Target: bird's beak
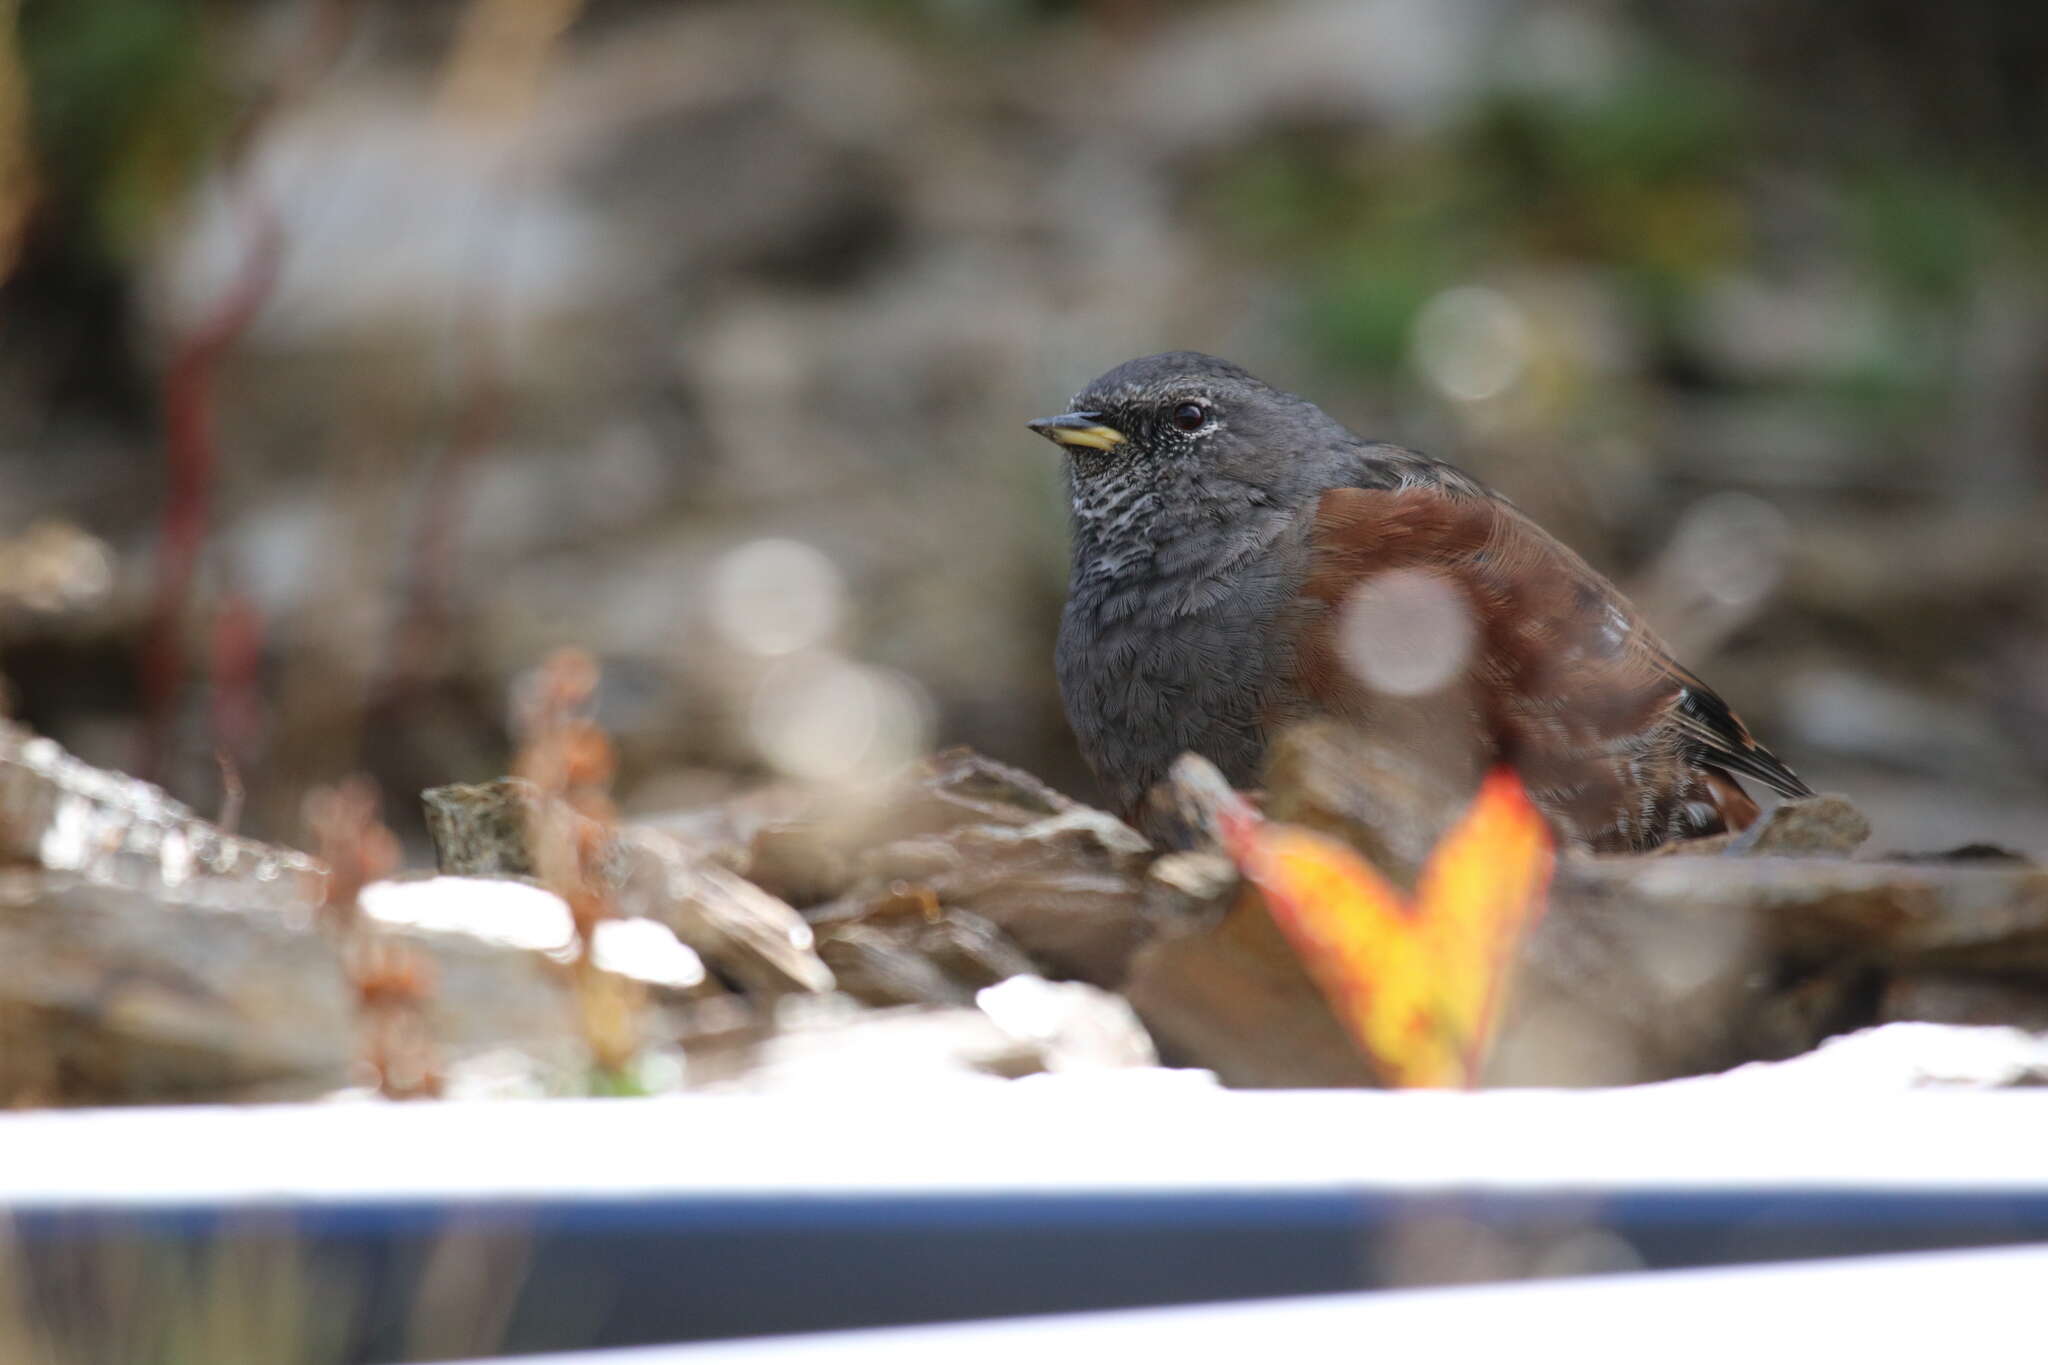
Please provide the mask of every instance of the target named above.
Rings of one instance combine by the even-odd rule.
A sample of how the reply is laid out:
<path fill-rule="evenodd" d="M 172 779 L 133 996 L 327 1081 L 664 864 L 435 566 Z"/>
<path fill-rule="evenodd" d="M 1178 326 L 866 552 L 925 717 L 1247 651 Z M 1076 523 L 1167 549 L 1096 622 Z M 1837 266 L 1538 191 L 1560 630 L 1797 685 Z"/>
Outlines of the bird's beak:
<path fill-rule="evenodd" d="M 1102 423 L 1100 413 L 1077 411 L 1030 422 L 1029 429 L 1060 445 L 1108 450 L 1127 441 L 1124 433 Z"/>

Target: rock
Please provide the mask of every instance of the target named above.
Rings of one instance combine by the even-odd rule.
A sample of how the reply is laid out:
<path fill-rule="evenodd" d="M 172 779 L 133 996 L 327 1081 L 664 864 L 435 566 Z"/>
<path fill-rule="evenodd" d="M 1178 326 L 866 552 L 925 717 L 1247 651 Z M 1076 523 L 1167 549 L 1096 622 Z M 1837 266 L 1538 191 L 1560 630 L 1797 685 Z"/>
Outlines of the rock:
<path fill-rule="evenodd" d="M 1562 865 L 1552 887 L 1548 911 L 1526 940 L 1502 1012 L 1502 1022 L 1484 1076 L 1488 1085 L 1606 1085 L 1636 1083 L 1722 1069 L 1764 1055 L 1791 1055 L 1820 1037 L 1820 1028 L 1790 1040 L 1759 1041 L 1749 1035 L 1767 1011 L 1779 982 L 1748 906 L 1695 904 L 1676 891 L 1685 878 L 1673 878 L 1670 900 L 1630 895 L 1637 882 L 1621 875 L 1589 883 L 1579 872 L 1606 874 L 1624 860 L 1592 859 Z M 1701 864 L 1701 858 L 1635 859 L 1626 871 L 1647 880 L 1668 866 Z"/>
<path fill-rule="evenodd" d="M 815 952 L 810 927 L 788 904 L 714 862 L 674 834 L 650 825 L 621 825 L 614 834 L 607 862 L 621 914 L 643 916 L 667 926 L 679 940 L 747 989 L 771 995 L 789 992 L 824 992 L 833 989 L 832 974 Z M 539 798 L 531 784 L 510 778 L 484 784 L 434 788 L 422 794 L 442 871 L 476 876 L 527 877 L 535 866 L 529 835 Z M 563 808 L 551 817 L 578 821 L 585 818 Z"/>
<path fill-rule="evenodd" d="M 445 875 L 465 877 L 531 877 L 536 872 L 528 835 L 540 801 L 538 789 L 530 782 L 516 778 L 503 778 L 487 783 L 449 785 L 427 789 L 422 795 L 428 829 L 436 851 L 438 870 Z"/>
<path fill-rule="evenodd" d="M 1660 916 L 1676 912 L 1747 920 L 1775 957 L 1807 962 L 1856 959 L 1896 968 L 1920 964 L 2034 972 L 2048 970 L 2048 868 L 1992 861 L 1949 864 L 1887 861 L 1854 862 L 1831 858 L 1736 859 L 1680 856 L 1640 864 L 1625 859 L 1576 861 L 1559 880 L 1564 901 L 1589 898 Z"/>
<path fill-rule="evenodd" d="M 1001 929 L 1050 973 L 1109 988 L 1122 983 L 1132 954 L 1148 935 L 1142 873 L 1151 856 L 1150 846 L 1129 827 L 1102 812 L 1076 807 L 1026 824 L 992 823 L 959 826 L 946 832 L 902 839 L 873 850 L 862 859 L 864 894 L 877 898 L 899 885 L 922 889 L 943 906 L 970 911 Z"/>
<path fill-rule="evenodd" d="M 137 893 L 38 872 L 11 876 L 0 912 L 0 1103 L 123 1103 L 227 1097 L 254 1087 L 296 1083 L 307 1096 L 343 1083 L 354 1051 L 352 1006 L 338 956 L 331 944 L 309 931 L 312 902 L 303 904 L 297 924 L 279 913 L 225 913 L 155 900 Z"/>
<path fill-rule="evenodd" d="M 587 1053 L 561 973 L 574 939 L 567 907 L 551 893 L 512 881 L 445 878 L 372 883 L 359 896 L 357 929 L 345 944 L 318 921 L 325 871 L 307 855 L 224 834 L 147 784 L 91 768 L 49 743 L 0 726 L 0 821 L 13 858 L 35 864 L 6 871 L 0 906 L 0 1102 L 105 1103 L 247 1097 L 305 1098 L 337 1089 L 358 1061 L 362 1018 L 345 954 L 368 944 L 399 947 L 420 964 L 424 1013 L 435 1050 L 454 1063 L 484 1051 L 512 1049 L 563 1075 L 587 1070 Z M 707 985 L 703 964 L 664 928 L 644 921 L 604 924 L 593 946 L 599 968 L 637 981 L 657 1006 L 693 1000 Z M 501 815 L 528 797 L 513 784 L 493 784 L 460 808 Z M 467 845 L 479 864 L 504 859 L 511 844 L 476 838 Z"/>
<path fill-rule="evenodd" d="M 1249 1088 L 1317 1088 L 1374 1085 L 1370 1068 L 1255 895 L 1243 897 L 1214 924 L 1177 933 L 1168 928 L 1136 954 L 1123 991 L 1155 1039 L 1166 1064 L 1212 1070 L 1226 1086 Z"/>
<path fill-rule="evenodd" d="M 938 964 L 911 944 L 878 928 L 856 922 L 836 928 L 817 939 L 818 954 L 832 972 L 840 990 L 867 1005 L 957 1005 L 971 1003 L 974 989 L 954 979 Z"/>
<path fill-rule="evenodd" d="M 356 1004 L 335 941 L 313 927 L 313 902 L 232 910 L 198 906 L 127 889 L 89 885 L 62 874 L 16 873 L 0 910 L 0 1099 L 76 1104 L 313 1097 L 346 1084 L 358 1055 Z M 427 928 L 365 910 L 368 920 L 426 960 L 433 984 L 427 1007 L 436 1044 L 450 1060 L 493 1049 L 513 1048 L 565 1073 L 588 1065 L 558 964 L 536 943 L 517 943 L 452 927 Z M 488 896 L 499 885 L 550 903 L 566 941 L 567 909 L 543 891 L 506 884 L 470 883 Z M 483 911 L 501 924 L 532 921 L 524 905 L 511 914 Z M 407 891 L 445 899 L 450 894 L 416 882 Z M 365 890 L 372 907 L 388 883 Z"/>
<path fill-rule="evenodd" d="M 2038 1034 L 2048 1034 L 2048 981 L 1981 973 L 1930 971 L 1900 975 L 1887 983 L 1876 1008 L 1876 1018 L 1883 1023 L 1908 1021 L 1960 1025 L 2014 1025 Z"/>
<path fill-rule="evenodd" d="M 1033 775 L 957 746 L 920 761 L 895 778 L 868 806 L 867 819 L 848 828 L 847 835 L 866 846 L 969 827 L 1019 828 L 1090 809 L 1052 789 Z"/>
<path fill-rule="evenodd" d="M 840 989 L 869 1004 L 957 1004 L 971 1001 L 977 991 L 1009 978 L 1036 973 L 1031 958 L 989 921 L 968 911 L 942 907 L 931 898 L 908 896 L 869 903 L 850 899 L 812 919 L 821 956 L 838 978 Z"/>
<path fill-rule="evenodd" d="M 1062 796 L 1029 774 L 959 748 L 922 760 L 858 799 L 821 797 L 807 810 L 753 828 L 743 864 L 755 877 L 809 905 L 810 920 L 819 933 L 843 939 L 830 952 L 862 979 L 855 993 L 865 998 L 949 998 L 1034 968 L 1110 987 L 1121 980 L 1130 955 L 1147 934 L 1143 873 L 1153 854 L 1149 844 L 1121 821 Z M 898 960 L 904 952 L 940 959 L 952 984 L 942 987 L 929 973 Z M 625 827 L 638 841 L 676 827 L 690 817 L 668 817 L 655 824 Z M 857 923 L 881 932 L 847 935 L 840 928 Z M 921 918 L 916 928 L 896 916 L 906 910 Z M 716 962 L 717 950 L 692 942 Z"/>
<path fill-rule="evenodd" d="M 1953 863 L 1985 862 L 2028 863 L 2035 861 L 2017 850 L 1986 842 L 1974 842 L 1936 851 L 1915 853 L 1898 852 L 1887 855 L 1888 860 L 1903 862 Z"/>
<path fill-rule="evenodd" d="M 151 784 L 85 764 L 52 741 L 0 720 L 0 859 L 74 875 L 83 882 L 169 897 L 181 903 L 235 909 L 295 907 L 318 899 L 326 872 L 317 860 L 297 851 L 234 836 L 203 820 Z"/>
<path fill-rule="evenodd" d="M 1048 972 L 1108 986 L 1119 982 L 1130 954 L 1145 935 L 1142 876 L 1153 850 L 1145 840 L 1122 822 L 1061 795 L 1029 775 L 961 748 L 920 761 L 859 800 L 822 801 L 806 818 L 760 829 L 753 842 L 751 864 L 772 884 L 793 887 L 806 901 L 833 891 L 830 903 L 812 905 L 811 918 L 820 927 L 856 923 L 894 926 L 896 912 L 913 909 L 929 923 L 916 943 L 898 936 L 903 949 L 978 960 L 968 973 L 976 987 L 1024 969 L 1026 958 Z"/>
<path fill-rule="evenodd" d="M 1843 857 L 1867 835 L 1867 823 L 1846 800 L 1824 797 L 1787 804 L 1728 849 L 1770 857 L 1726 857 L 1690 844 L 1649 857 L 1567 857 L 1552 884 L 1548 913 L 1524 943 L 1485 1080 L 1493 1085 L 1602 1085 L 1652 1081 L 1800 1054 L 1828 1036 L 1874 1022 L 1873 1001 L 1890 997 L 1893 1009 L 1960 1009 L 1954 1000 L 1884 993 L 1930 972 L 1971 975 L 1977 1020 L 2034 1016 L 2036 999 L 2012 973 L 2048 975 L 2048 881 L 2037 868 L 1996 862 L 1936 864 L 1849 862 Z M 1139 953 L 1126 988 L 1171 1062 L 1209 1067 L 1230 1085 L 1369 1084 L 1371 1073 L 1256 900 L 1246 896 L 1222 911 L 1212 899 L 1233 880 L 1198 851 L 1159 860 L 1149 878 L 1159 936 Z M 1338 726 L 1302 726 L 1286 735 L 1269 774 L 1266 806 L 1360 847 L 1373 862 L 1409 879 L 1459 807 L 1461 776 Z M 1202 792 L 1178 791 L 1174 803 L 1199 825 Z M 2010 990 L 1994 1002 L 1981 982 L 1992 971 L 2006 972 Z"/>
<path fill-rule="evenodd" d="M 1019 977 L 1035 974 L 1035 964 L 1016 942 L 990 921 L 971 911 L 948 907 L 938 921 L 918 931 L 915 947 L 957 979 L 981 988 Z"/>
<path fill-rule="evenodd" d="M 806 840 L 818 827 L 814 815 L 817 795 L 806 785 L 782 781 L 748 789 L 720 800 L 679 810 L 626 817 L 629 823 L 650 827 L 676 839 L 698 857 L 731 869 L 792 903 L 802 898 L 801 889 L 777 879 L 772 865 L 790 855 L 772 846 L 784 839 Z"/>
<path fill-rule="evenodd" d="M 1836 857 L 1731 858 L 1678 855 L 1659 859 L 1587 859 L 1561 867 L 1548 915 L 1528 942 L 1489 1078 L 1499 1084 L 1617 1083 L 1717 1070 L 1748 1060 L 1791 1056 L 1830 1035 L 1877 1021 L 1871 1001 L 1889 997 L 1895 983 L 1933 973 L 2000 973 L 2008 980 L 2048 973 L 2048 875 L 2028 866 L 1846 862 Z"/>
<path fill-rule="evenodd" d="M 1739 836 L 1725 832 L 1693 839 L 1674 840 L 1640 854 L 1632 853 L 1596 855 L 1626 862 L 1647 858 L 1662 858 L 1727 852 Z"/>
<path fill-rule="evenodd" d="M 1725 848 L 1728 853 L 1763 855 L 1850 855 L 1870 837 L 1871 823 L 1847 798 L 1829 793 L 1813 797 L 1788 800 L 1766 812 L 1749 828 L 1733 838 Z"/>
<path fill-rule="evenodd" d="M 1142 875 L 1151 847 L 1125 824 L 1060 795 L 1029 775 L 965 750 L 950 750 L 918 763 L 856 806 L 820 804 L 809 816 L 760 823 L 747 830 L 745 857 L 731 859 L 808 901 L 836 892 L 835 909 L 821 915 L 833 923 L 858 921 L 911 889 L 938 905 L 977 917 L 936 931 L 925 944 L 889 943 L 872 934 L 851 935 L 832 951 L 862 979 L 856 994 L 873 1000 L 950 998 L 987 980 L 947 985 L 901 958 L 902 951 L 1004 956 L 976 923 L 998 927 L 1049 971 L 1108 986 L 1120 981 L 1129 956 L 1144 936 Z M 810 930 L 787 902 L 707 856 L 706 842 L 677 831 L 739 830 L 736 822 L 678 816 L 622 826 L 616 845 L 621 909 L 667 922 L 682 940 L 750 989 L 770 992 L 831 990 L 831 972 L 813 950 Z M 533 793 L 510 779 L 472 787 L 436 788 L 425 795 L 443 870 L 521 876 L 533 866 L 525 835 Z M 730 858 L 732 839 L 711 841 Z"/>
<path fill-rule="evenodd" d="M 1205 1067 L 1232 1086 L 1364 1086 L 1374 1075 L 1273 923 L 1218 851 L 1200 846 L 1160 855 L 1129 826 L 1060 796 L 1025 775 L 962 750 L 919 763 L 867 800 L 791 813 L 752 826 L 743 860 L 804 898 L 840 891 L 803 915 L 679 837 L 642 825 L 623 827 L 614 854 L 620 908 L 661 922 L 754 1000 L 743 1016 L 728 1002 L 693 1003 L 684 1047 L 717 1055 L 768 1046 L 782 1017 L 776 997 L 841 992 L 869 1005 L 964 1010 L 991 983 L 1050 974 L 1123 991 L 1170 1064 Z M 1492 1085 L 1601 1085 L 1654 1081 L 1800 1054 L 1827 1037 L 1892 1018 L 2035 1019 L 2035 979 L 2048 983 L 2048 871 L 2021 862 L 1848 861 L 1865 825 L 1847 801 L 1825 797 L 1787 804 L 1724 848 L 1698 843 L 1646 857 L 1567 856 L 1555 875 L 1548 913 L 1523 946 L 1485 1078 Z M 1385 745 L 1345 727 L 1310 725 L 1291 730 L 1278 746 L 1264 798 L 1269 811 L 1343 838 L 1408 881 L 1467 798 L 1474 766 Z M 1202 792 L 1172 791 L 1177 818 L 1199 826 Z M 464 806 L 507 828 L 488 799 Z M 516 854 L 491 853 L 492 866 L 519 866 Z M 497 806 L 525 799 L 506 787 Z"/>
<path fill-rule="evenodd" d="M 737 870 L 763 889 L 800 908 L 822 904 L 844 894 L 853 884 L 855 873 L 851 858 L 840 842 L 814 822 L 789 822 L 764 826 L 756 831 L 746 846 L 746 859 Z"/>
<path fill-rule="evenodd" d="M 833 974 L 816 953 L 811 927 L 789 905 L 727 869 L 695 859 L 675 840 L 652 829 L 628 827 L 621 830 L 616 847 L 621 868 L 617 904 L 622 913 L 643 915 L 668 926 L 679 938 L 748 990 L 770 996 L 788 993 L 825 993 L 835 988 Z"/>
<path fill-rule="evenodd" d="M 1148 913 L 1152 919 L 1173 923 L 1204 919 L 1213 921 L 1226 910 L 1241 880 L 1238 870 L 1228 857 L 1216 851 L 1194 850 L 1162 855 L 1145 870 Z"/>

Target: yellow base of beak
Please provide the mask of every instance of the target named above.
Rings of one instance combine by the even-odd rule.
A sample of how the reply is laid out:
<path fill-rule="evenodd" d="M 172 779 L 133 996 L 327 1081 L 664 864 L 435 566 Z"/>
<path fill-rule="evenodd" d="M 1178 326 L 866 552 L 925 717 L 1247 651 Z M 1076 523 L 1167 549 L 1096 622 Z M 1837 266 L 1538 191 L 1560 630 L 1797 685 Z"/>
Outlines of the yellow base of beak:
<path fill-rule="evenodd" d="M 1099 414 L 1075 412 L 1029 423 L 1030 429 L 1061 445 L 1108 450 L 1126 442 L 1125 434 L 1100 422 Z"/>

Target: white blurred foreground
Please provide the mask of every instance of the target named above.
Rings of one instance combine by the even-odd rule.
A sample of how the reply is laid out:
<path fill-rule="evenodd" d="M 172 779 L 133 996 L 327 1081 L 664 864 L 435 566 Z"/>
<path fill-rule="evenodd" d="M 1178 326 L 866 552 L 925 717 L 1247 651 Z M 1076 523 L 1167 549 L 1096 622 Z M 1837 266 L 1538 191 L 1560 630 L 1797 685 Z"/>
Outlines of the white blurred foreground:
<path fill-rule="evenodd" d="M 1911 1063 L 1877 1083 L 1861 1061 L 1830 1084 L 1823 1064 L 1841 1045 L 1795 1063 L 1809 1078 L 1798 1088 L 1756 1084 L 1768 1067 L 1661 1085 L 1590 1091 L 1229 1092 L 1199 1083 L 1200 1073 L 1137 1071 L 1038 1076 L 1009 1086 L 902 1088 L 859 1123 L 847 1123 L 842 1103 L 799 1096 L 680 1096 L 645 1099 L 244 1106 L 25 1112 L 0 1116 L 0 1208 L 431 1197 L 441 1200 L 631 1194 L 668 1197 L 765 1193 L 794 1198 L 829 1194 L 1401 1189 L 1712 1189 L 1997 1190 L 2048 1185 L 2048 1090 L 1905 1089 L 1927 1078 Z M 562 1152 L 604 1151 L 601 1162 L 562 1162 Z"/>
<path fill-rule="evenodd" d="M 2025 1359 L 2039 1332 L 2034 1306 L 2048 1273 L 2048 1247 L 1844 1259 L 1819 1263 L 1670 1272 L 1540 1283 L 1257 1301 L 709 1344 L 522 1358 L 530 1365 L 870 1365 L 971 1361 L 992 1365 L 1061 1359 L 1202 1362 L 1270 1358 L 1302 1363 L 1411 1358 L 1475 1361 L 1664 1363 L 1853 1358 L 1866 1363 Z"/>

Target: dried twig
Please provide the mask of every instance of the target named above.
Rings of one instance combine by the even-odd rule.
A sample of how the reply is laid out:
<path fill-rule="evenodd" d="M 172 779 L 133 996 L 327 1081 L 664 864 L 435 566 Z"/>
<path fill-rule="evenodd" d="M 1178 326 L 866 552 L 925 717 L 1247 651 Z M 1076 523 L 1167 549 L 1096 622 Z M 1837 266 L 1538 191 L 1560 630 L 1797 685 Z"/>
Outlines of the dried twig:
<path fill-rule="evenodd" d="M 339 938 L 362 1029 L 362 1058 L 380 1092 L 390 1098 L 432 1097 L 441 1093 L 442 1076 L 426 1008 L 436 985 L 431 965 L 422 955 L 366 925 L 358 906 L 362 888 L 396 870 L 400 858 L 397 839 L 379 818 L 377 789 L 367 779 L 353 778 L 335 787 L 316 790 L 307 797 L 306 819 L 330 872 L 320 910 L 321 920 Z"/>
<path fill-rule="evenodd" d="M 222 800 L 216 823 L 223 832 L 229 834 L 237 834 L 245 800 L 246 790 L 237 765 L 231 754 L 225 749 L 216 749 L 215 755 L 222 786 Z"/>
<path fill-rule="evenodd" d="M 571 972 L 582 1030 L 602 1076 L 622 1076 L 638 1049 L 636 1021 L 645 994 L 639 983 L 598 968 L 593 949 L 600 924 L 618 915 L 604 863 L 616 838 L 616 810 L 609 793 L 616 763 L 610 739 L 587 713 L 600 678 L 597 662 L 583 650 L 561 649 L 544 662 L 517 719 L 523 745 L 513 771 L 538 789 L 530 838 L 537 878 L 567 902 L 578 940 Z"/>
<path fill-rule="evenodd" d="M 215 745 L 215 759 L 221 775 L 223 805 L 219 823 L 231 832 L 237 828 L 245 794 L 241 773 L 256 760 L 266 711 L 261 680 L 265 623 L 253 600 L 245 592 L 229 591 L 220 602 L 213 617 L 209 648 L 209 722 Z"/>

